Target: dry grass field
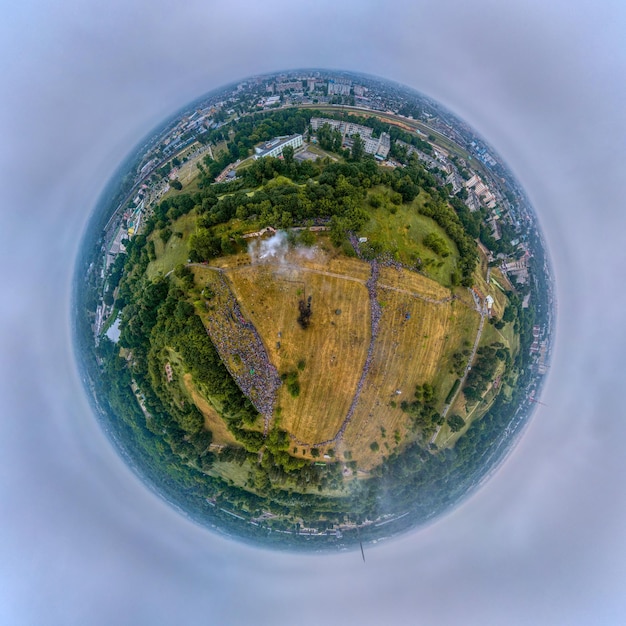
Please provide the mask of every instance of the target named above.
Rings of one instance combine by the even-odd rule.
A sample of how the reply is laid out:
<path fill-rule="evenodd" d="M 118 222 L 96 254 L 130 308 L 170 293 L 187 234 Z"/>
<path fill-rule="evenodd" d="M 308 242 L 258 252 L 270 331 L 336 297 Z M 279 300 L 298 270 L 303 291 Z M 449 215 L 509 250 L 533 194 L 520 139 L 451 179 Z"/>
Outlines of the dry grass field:
<path fill-rule="evenodd" d="M 452 294 L 449 290 L 433 280 L 417 273 L 408 271 L 404 269 L 400 270 L 392 267 L 381 267 L 380 274 L 378 283 L 380 287 L 388 287 L 416 294 L 420 298 L 426 298 L 439 301 L 450 298 Z"/>
<path fill-rule="evenodd" d="M 210 156 L 210 151 L 206 151 L 201 154 L 183 163 L 178 169 L 177 177 L 185 189 L 198 175 L 199 171 L 197 164 L 202 162 L 205 156 Z M 199 147 L 199 144 L 195 143 L 193 147 L 195 149 Z M 193 150 L 189 151 L 193 153 Z"/>
<path fill-rule="evenodd" d="M 296 440 L 297 455 L 311 456 L 309 447 L 335 438 L 353 401 L 371 339 L 370 304 L 365 284 L 371 272 L 369 264 L 357 259 L 331 255 L 320 251 L 311 258 L 287 256 L 282 264 L 274 263 L 251 264 L 249 256 L 244 254 L 215 261 L 240 307 L 243 318 L 252 323 L 261 338 L 269 360 L 281 375 L 296 371 L 300 390 L 294 397 L 284 383 L 278 390 L 274 417 Z M 341 459 L 347 450 L 360 469 L 367 471 L 409 437 L 409 417 L 399 408 L 402 400 L 412 401 L 415 386 L 427 382 L 434 384 L 441 405 L 456 376 L 449 371 L 452 354 L 473 341 L 478 326 L 479 314 L 466 303 L 452 299 L 450 290 L 423 276 L 409 271 L 382 267 L 376 292 L 383 311 L 374 348 L 373 359 L 352 418 L 341 440 L 318 446 L 322 455 L 333 448 Z M 218 295 L 211 300 L 211 305 L 220 309 L 220 273 L 213 269 L 195 266 L 193 270 L 199 285 L 211 284 Z M 213 315 L 201 310 L 201 316 L 212 337 L 219 332 L 215 327 L 232 325 L 227 316 Z M 307 301 L 310 296 L 312 313 L 311 324 L 305 331 L 298 323 L 298 302 Z M 231 354 L 221 354 L 232 372 L 242 367 Z M 225 442 L 229 433 L 221 434 L 206 423 Z M 208 420 L 206 408 L 193 398 Z M 370 449 L 375 441 L 379 450 Z"/>
<path fill-rule="evenodd" d="M 335 439 L 354 399 L 371 340 L 371 311 L 366 284 L 371 272 L 370 264 L 360 260 L 319 251 L 307 258 L 289 253 L 281 263 L 252 263 L 247 253 L 214 260 L 211 267 L 192 266 L 198 287 L 211 286 L 215 295 L 207 302 L 197 303 L 196 308 L 216 345 L 228 334 L 235 341 L 217 348 L 234 376 L 246 376 L 251 364 L 240 360 L 241 348 L 252 344 L 254 339 L 244 325 L 252 323 L 268 360 L 280 374 L 296 373 L 300 392 L 294 396 L 285 382 L 277 389 L 273 418 L 295 438 L 291 452 L 310 459 L 312 446 Z M 399 407 L 403 399 L 411 403 L 416 386 L 428 382 L 435 386 L 438 408 L 442 408 L 444 399 L 457 376 L 451 371 L 452 355 L 473 343 L 480 318 L 470 297 L 453 299 L 451 291 L 421 274 L 382 266 L 377 286 L 377 298 L 383 310 L 371 363 L 351 420 L 342 437 L 328 444 L 317 445 L 322 456 L 332 448 L 339 459 L 346 459 L 345 452 L 365 473 L 380 462 L 380 458 L 417 436 L 410 431 L 410 417 Z M 188 376 L 184 380 L 186 391 L 204 415 L 206 426 L 213 431 L 215 444 L 236 443 L 215 410 Z M 311 298 L 312 322 L 305 331 L 298 322 L 299 302 Z M 234 296 L 242 313 L 238 316 L 227 303 Z M 263 429 L 262 422 L 252 428 Z M 501 298 L 494 295 L 499 306 Z"/>
<path fill-rule="evenodd" d="M 370 316 L 367 290 L 362 282 L 349 276 L 342 278 L 322 274 L 303 266 L 288 268 L 272 265 L 254 265 L 228 271 L 227 275 L 246 318 L 252 321 L 263 340 L 271 361 L 281 374 L 297 371 L 301 391 L 297 397 L 292 396 L 284 384 L 278 392 L 281 426 L 301 441 L 312 444 L 335 436 L 349 408 L 362 370 L 370 339 Z M 310 298 L 312 311 L 311 324 L 305 331 L 298 323 L 298 301 Z"/>
<path fill-rule="evenodd" d="M 268 363 L 268 354 L 255 328 L 250 325 L 250 317 L 239 308 L 223 272 L 200 266 L 193 266 L 196 284 L 211 288 L 212 296 L 203 302 L 196 303 L 196 311 L 200 316 L 222 360 L 240 387 L 250 399 L 260 413 L 265 416 L 266 424 L 274 409 L 275 391 L 280 384 L 276 370 Z"/>
<path fill-rule="evenodd" d="M 448 390 L 443 381 L 437 384 L 441 370 L 445 370 L 451 353 L 457 349 L 462 338 L 475 333 L 478 325 L 478 314 L 464 309 L 462 322 L 455 314 L 463 305 L 453 302 L 439 304 L 429 303 L 404 293 L 383 288 L 379 285 L 379 301 L 384 302 L 383 313 L 375 346 L 374 360 L 367 377 L 354 416 L 345 433 L 339 452 L 349 451 L 359 468 L 366 470 L 378 464 L 381 452 L 388 455 L 407 435 L 410 419 L 399 407 L 403 399 L 410 403 L 414 398 L 415 387 L 427 382 L 439 387 L 438 396 L 445 396 Z M 371 446 L 376 441 L 380 451 L 372 450 Z"/>
<path fill-rule="evenodd" d="M 207 398 L 206 394 L 196 386 L 190 373 L 186 372 L 186 367 L 181 355 L 172 348 L 166 348 L 161 355 L 163 367 L 160 368 L 162 379 L 162 384 L 167 385 L 172 399 L 180 409 L 191 400 L 203 414 L 205 428 L 213 432 L 213 443 L 219 446 L 231 444 L 240 445 L 228 429 L 218 410 Z M 165 369 L 166 363 L 171 367 L 172 379 L 168 381 Z"/>
<path fill-rule="evenodd" d="M 288 259 L 296 261 L 301 265 L 309 269 L 326 272 L 362 281 L 364 284 L 369 278 L 371 273 L 371 269 L 368 263 L 356 258 L 352 258 L 341 255 L 330 254 L 323 251 L 319 250 L 312 259 L 293 259 L 293 257 L 288 257 Z"/>
<path fill-rule="evenodd" d="M 211 431 L 213 435 L 213 443 L 219 445 L 240 445 L 226 426 L 224 421 L 216 410 L 197 389 L 190 373 L 186 373 L 183 377 L 184 384 L 187 392 L 204 417 L 205 428 Z"/>

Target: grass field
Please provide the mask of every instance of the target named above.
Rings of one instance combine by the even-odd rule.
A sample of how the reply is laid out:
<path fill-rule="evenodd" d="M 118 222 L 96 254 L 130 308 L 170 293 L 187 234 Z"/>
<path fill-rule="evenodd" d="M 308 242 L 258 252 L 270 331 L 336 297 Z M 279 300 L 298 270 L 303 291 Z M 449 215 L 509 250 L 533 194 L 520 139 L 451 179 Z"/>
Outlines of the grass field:
<path fill-rule="evenodd" d="M 267 366 L 267 354 L 254 328 L 249 325 L 250 318 L 243 309 L 239 312 L 228 283 L 223 272 L 201 266 L 194 266 L 193 270 L 197 286 L 210 288 L 212 295 L 209 299 L 196 301 L 196 310 L 209 334 L 222 360 L 237 383 L 250 399 L 258 411 L 268 417 L 272 413 L 275 394 L 271 391 L 280 383 L 276 372 Z"/>
<path fill-rule="evenodd" d="M 367 237 L 370 244 L 378 244 L 405 265 L 413 266 L 421 258 L 423 273 L 449 287 L 451 273 L 455 269 L 458 258 L 458 252 L 455 245 L 438 225 L 432 219 L 419 214 L 418 209 L 429 197 L 426 193 L 422 193 L 409 205 L 394 206 L 386 198 L 388 191 L 374 188 L 369 195 L 383 197 L 383 205 L 375 209 L 368 205 L 365 207 L 370 216 L 369 222 L 359 231 L 359 235 Z M 444 259 L 422 244 L 424 237 L 431 233 L 436 233 L 446 241 L 450 252 L 449 256 Z"/>
<path fill-rule="evenodd" d="M 473 422 L 482 418 L 492 405 L 496 395 L 496 391 L 492 384 L 489 388 L 480 402 L 468 405 L 462 393 L 457 396 L 454 406 L 452 406 L 449 415 L 458 414 L 465 420 L 466 424 L 462 429 L 455 433 L 451 431 L 447 423 L 443 425 L 436 440 L 436 444 L 441 448 L 448 447 L 452 447 L 457 440 L 464 434 Z M 496 379 L 504 370 L 504 366 L 500 365 L 495 375 Z"/>
<path fill-rule="evenodd" d="M 227 274 L 245 316 L 252 321 L 263 340 L 271 361 L 280 373 L 297 372 L 300 392 L 297 397 L 292 396 L 284 384 L 279 391 L 280 424 L 299 440 L 311 444 L 334 437 L 343 421 L 353 397 L 364 362 L 370 339 L 368 294 L 363 283 L 348 276 L 344 278 L 324 275 L 305 267 L 290 269 L 269 265 L 261 265 L 231 270 Z M 298 323 L 298 301 L 310 297 L 313 314 L 310 327 L 304 331 Z"/>
<path fill-rule="evenodd" d="M 183 163 L 178 170 L 177 177 L 183 186 L 183 189 L 198 176 L 199 172 L 197 164 L 202 162 L 205 156 L 210 156 L 210 152 L 207 151 Z"/>
<path fill-rule="evenodd" d="M 389 267 L 380 268 L 379 285 L 391 290 L 395 289 L 410 293 L 421 299 L 427 298 L 438 301 L 450 298 L 452 294 L 449 290 L 433 280 L 417 273 L 406 270 L 399 270 Z"/>
<path fill-rule="evenodd" d="M 473 421 L 480 419 L 489 409 L 495 398 L 496 394 L 492 384 L 480 402 L 468 404 L 462 392 L 457 395 L 454 403 L 450 408 L 448 415 L 460 415 L 466 422 L 466 426 L 456 433 L 452 432 L 446 422 L 442 425 L 435 442 L 440 447 L 452 447 L 457 440 L 465 433 Z M 487 283 L 486 278 L 488 266 L 486 256 L 479 249 L 479 263 L 474 273 L 474 284 L 477 290 L 481 292 L 483 296 L 491 295 L 494 299 L 492 314 L 493 319 L 500 319 L 508 303 L 508 298 L 493 282 Z M 480 340 L 479 346 L 487 346 L 499 341 L 506 346 L 514 357 L 519 348 L 519 339 L 515 334 L 512 323 L 506 324 L 504 328 L 500 330 L 486 320 Z M 463 303 L 468 308 L 474 307 L 473 299 L 467 290 L 456 290 L 459 303 Z M 508 284 L 498 268 L 491 268 L 491 277 L 496 279 L 501 285 Z M 504 371 L 504 365 L 500 364 L 493 379 L 496 380 Z M 445 384 L 452 386 L 457 375 L 448 375 L 449 380 Z"/>
<path fill-rule="evenodd" d="M 204 417 L 205 428 L 211 431 L 213 435 L 213 443 L 217 445 L 239 445 L 236 440 L 215 408 L 196 387 L 190 373 L 186 373 L 183 377 L 185 388 L 191 399 L 202 413 Z"/>
<path fill-rule="evenodd" d="M 399 408 L 402 401 L 413 402 L 415 386 L 428 382 L 434 385 L 441 406 L 456 376 L 448 373 L 450 357 L 464 340 L 471 340 L 478 326 L 478 314 L 457 302 L 438 304 L 428 303 L 405 293 L 379 288 L 379 300 L 384 303 L 373 363 L 367 378 L 353 418 L 344 435 L 342 453 L 348 450 L 360 469 L 368 470 L 379 462 L 380 452 L 371 449 L 374 442 L 386 456 L 395 449 L 398 443 L 412 437 L 409 431 L 410 417 Z"/>
<path fill-rule="evenodd" d="M 340 254 L 327 243 L 327 234 L 319 234 L 314 254 L 299 256 L 290 251 L 283 265 L 253 264 L 247 252 L 213 260 L 210 265 L 221 268 L 221 273 L 209 267 L 193 266 L 197 287 L 211 285 L 217 294 L 210 303 L 196 302 L 196 308 L 214 341 L 234 319 L 220 311 L 229 289 L 238 301 L 243 318 L 254 325 L 269 361 L 280 374 L 296 374 L 300 392 L 294 396 L 286 383 L 278 388 L 273 418 L 295 438 L 291 452 L 310 459 L 310 446 L 335 438 L 354 399 L 371 339 L 369 298 L 365 284 L 372 273 L 369 263 Z M 347 450 L 361 471 L 368 471 L 399 446 L 419 435 L 410 430 L 410 417 L 399 407 L 403 399 L 411 403 L 416 385 L 428 382 L 435 386 L 438 410 L 442 410 L 445 398 L 458 375 L 451 371 L 453 353 L 472 346 L 480 318 L 466 289 L 451 290 L 423 274 L 381 266 L 378 283 L 378 300 L 383 310 L 371 364 L 351 421 L 340 441 L 318 446 L 322 456 L 332 448 L 341 460 Z M 192 212 L 176 221 L 171 230 L 184 233 L 182 238 L 172 236 L 166 245 L 154 234 L 157 259 L 148 267 L 148 276 L 164 274 L 186 260 L 188 237 L 194 230 L 195 216 Z M 184 395 L 200 409 L 217 445 L 237 444 L 219 415 L 220 407 L 211 403 L 201 387 L 174 364 Z M 401 236 L 403 254 L 416 254 L 420 235 L 438 229 L 433 221 L 405 208 L 386 218 L 412 219 L 418 225 Z M 478 288 L 495 299 L 494 312 L 498 318 L 506 305 L 506 296 L 494 285 L 485 284 L 486 265 L 476 271 Z M 238 359 L 237 350 L 223 349 L 219 352 L 232 373 L 247 375 L 250 365 Z M 304 331 L 298 323 L 298 302 L 311 297 L 311 326 Z M 509 327 L 499 331 L 486 324 L 482 344 L 498 340 L 510 345 Z M 457 437 L 444 424 L 437 442 L 452 445 Z M 237 344 L 250 346 L 253 338 L 237 324 Z M 263 419 L 249 428 L 263 431 Z M 453 412 L 468 416 L 461 404 Z M 485 413 L 480 406 L 470 418 Z"/>
<path fill-rule="evenodd" d="M 369 298 L 365 284 L 371 273 L 370 264 L 355 258 L 336 255 L 319 247 L 309 259 L 289 252 L 283 264 L 252 264 L 247 253 L 214 260 L 239 304 L 244 319 L 252 323 L 262 340 L 267 356 L 280 374 L 296 374 L 300 392 L 294 396 L 286 383 L 279 388 L 274 419 L 295 438 L 291 453 L 310 458 L 310 447 L 335 438 L 355 397 L 371 338 Z M 457 375 L 451 372 L 452 354 L 473 343 L 480 315 L 470 305 L 452 298 L 452 292 L 431 279 L 417 273 L 393 268 L 381 267 L 378 281 L 378 300 L 383 309 L 371 365 L 352 418 L 341 440 L 317 446 L 322 456 L 333 448 L 341 459 L 348 450 L 360 469 L 366 471 L 379 462 L 381 454 L 390 454 L 398 445 L 418 435 L 410 432 L 410 417 L 400 407 L 402 400 L 412 401 L 416 385 L 429 382 L 434 385 L 440 410 Z M 211 284 L 218 293 L 223 287 L 218 286 L 220 272 L 207 267 L 194 266 L 197 286 Z M 311 297 L 312 320 L 309 329 L 303 330 L 297 321 L 299 301 Z M 211 319 L 201 306 L 199 312 L 212 337 L 217 330 L 211 327 L 231 323 L 219 314 Z M 228 434 L 208 425 L 215 417 L 196 397 L 193 398 L 207 420 L 207 426 L 216 432 L 216 440 L 228 441 Z M 239 366 L 231 353 L 222 355 L 232 372 Z M 219 309 L 219 297 L 211 300 L 211 306 Z M 370 446 L 376 441 L 378 451 Z"/>
<path fill-rule="evenodd" d="M 149 264 L 146 272 L 148 277 L 152 279 L 159 275 L 165 275 L 179 264 L 183 264 L 187 263 L 188 257 L 188 242 L 189 236 L 195 231 L 197 216 L 193 210 L 188 214 L 183 216 L 178 219 L 172 224 L 171 229 L 173 233 L 181 232 L 184 236 L 181 238 L 173 234 L 165 244 L 163 242 L 159 235 L 159 231 L 154 231 L 148 239 L 154 241 L 156 255 L 156 259 Z"/>

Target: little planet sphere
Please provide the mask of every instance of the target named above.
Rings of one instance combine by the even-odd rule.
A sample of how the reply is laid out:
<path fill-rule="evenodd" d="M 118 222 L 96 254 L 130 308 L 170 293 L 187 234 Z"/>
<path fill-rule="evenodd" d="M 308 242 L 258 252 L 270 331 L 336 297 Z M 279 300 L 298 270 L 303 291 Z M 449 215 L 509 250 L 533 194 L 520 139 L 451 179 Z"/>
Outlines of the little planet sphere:
<path fill-rule="evenodd" d="M 322 551 L 363 547 L 432 522 L 471 494 L 512 449 L 536 407 L 551 353 L 554 303 L 550 262 L 536 217 L 521 187 L 498 154 L 477 133 L 441 105 L 411 89 L 375 77 L 323 70 L 307 70 L 254 77 L 203 96 L 163 123 L 136 147 L 111 179 L 92 215 L 77 262 L 74 295 L 76 353 L 95 413 L 119 454 L 151 489 L 198 524 L 235 539 L 276 549 Z"/>

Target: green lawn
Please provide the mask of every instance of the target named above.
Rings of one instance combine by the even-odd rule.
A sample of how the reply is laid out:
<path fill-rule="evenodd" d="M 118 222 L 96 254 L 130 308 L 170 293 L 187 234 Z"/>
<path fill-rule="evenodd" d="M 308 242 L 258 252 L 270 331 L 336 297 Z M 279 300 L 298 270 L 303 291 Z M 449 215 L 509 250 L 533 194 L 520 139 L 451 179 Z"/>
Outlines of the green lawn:
<path fill-rule="evenodd" d="M 183 264 L 187 263 L 188 255 L 188 241 L 190 234 L 195 231 L 196 215 L 193 209 L 190 213 L 181 217 L 172 224 L 171 229 L 173 234 L 165 245 L 159 235 L 160 231 L 156 231 L 150 235 L 149 239 L 155 242 L 156 259 L 149 264 L 147 270 L 147 276 L 151 279 L 159 275 L 165 275 L 179 264 Z M 184 236 L 181 239 L 174 234 L 180 231 Z"/>
<path fill-rule="evenodd" d="M 422 192 L 411 204 L 396 206 L 391 203 L 389 190 L 381 187 L 374 187 L 368 194 L 364 207 L 370 216 L 370 220 L 359 232 L 359 236 L 368 237 L 368 243 L 379 244 L 383 250 L 390 252 L 399 261 L 408 266 L 414 266 L 418 258 L 422 260 L 422 273 L 447 287 L 451 287 L 450 276 L 455 267 L 459 256 L 456 246 L 441 228 L 432 219 L 422 215 L 418 211 L 420 206 L 428 200 L 428 195 Z M 451 254 L 443 259 L 421 243 L 425 236 L 434 232 L 441 236 L 446 242 Z M 373 195 L 382 199 L 382 205 L 377 208 L 370 207 L 368 199 Z"/>

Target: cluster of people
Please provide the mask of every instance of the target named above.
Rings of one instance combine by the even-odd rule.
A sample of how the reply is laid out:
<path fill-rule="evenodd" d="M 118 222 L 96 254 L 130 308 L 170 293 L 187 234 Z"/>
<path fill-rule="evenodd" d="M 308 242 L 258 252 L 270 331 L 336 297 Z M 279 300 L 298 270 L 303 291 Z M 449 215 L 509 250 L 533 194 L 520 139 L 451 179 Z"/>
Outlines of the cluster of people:
<path fill-rule="evenodd" d="M 399 271 L 405 268 L 403 264 L 396 260 L 387 253 L 383 253 L 377 260 L 380 266 L 387 267 L 393 267 Z"/>
<path fill-rule="evenodd" d="M 224 278 L 220 274 L 220 285 L 218 297 L 221 301 L 220 305 L 210 317 L 209 332 L 212 340 L 238 386 L 263 416 L 266 431 L 274 408 L 278 389 L 282 382 L 275 367 L 271 363 L 262 341 L 254 325 L 245 319 L 238 304 Z M 242 364 L 235 369 L 230 364 L 234 355 L 240 358 Z"/>

